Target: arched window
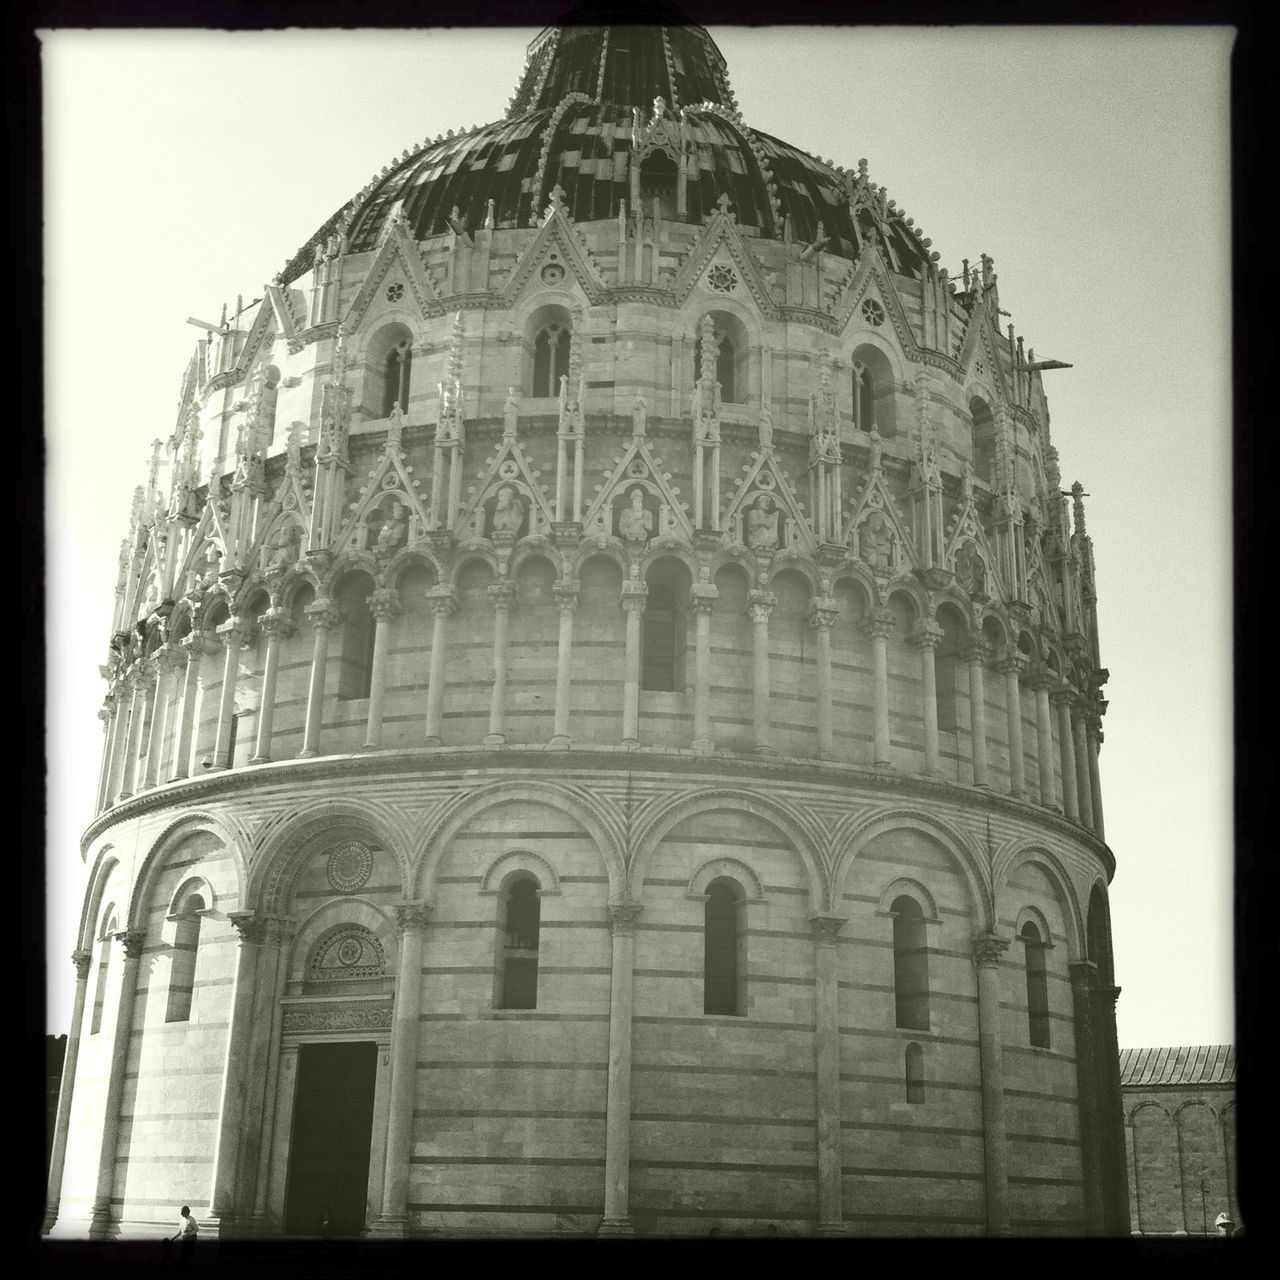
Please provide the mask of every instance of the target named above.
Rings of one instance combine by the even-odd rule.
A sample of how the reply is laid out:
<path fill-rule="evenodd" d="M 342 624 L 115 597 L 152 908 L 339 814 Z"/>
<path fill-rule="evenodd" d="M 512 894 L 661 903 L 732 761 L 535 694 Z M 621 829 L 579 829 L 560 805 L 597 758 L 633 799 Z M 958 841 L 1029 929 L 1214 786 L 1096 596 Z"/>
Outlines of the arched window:
<path fill-rule="evenodd" d="M 938 730 L 942 732 L 956 732 L 960 726 L 960 668 L 965 665 L 961 656 L 966 636 L 966 626 L 958 611 L 944 604 L 938 611 L 936 621 L 943 631 L 943 637 L 935 653 L 935 686 Z"/>
<path fill-rule="evenodd" d="M 737 1016 L 745 1015 L 745 934 L 740 917 L 744 897 L 739 886 L 727 879 L 716 879 L 709 884 L 704 913 L 704 1013 Z"/>
<path fill-rule="evenodd" d="M 370 697 L 373 653 L 376 625 L 368 604 L 368 597 L 373 589 L 373 582 L 367 575 L 359 574 L 345 581 L 337 594 L 343 615 L 338 695 L 339 699 L 360 699 Z"/>
<path fill-rule="evenodd" d="M 1045 954 L 1046 946 L 1035 923 L 1028 922 L 1021 927 L 1020 938 L 1024 945 L 1025 974 L 1029 1032 L 1029 1042 L 1033 1047 L 1050 1048 L 1050 1033 Z"/>
<path fill-rule="evenodd" d="M 165 1022 L 184 1022 L 190 1020 L 196 963 L 202 915 L 208 905 L 199 893 L 191 893 L 183 903 L 179 911 L 173 918 L 176 922 L 165 1018 Z"/>
<path fill-rule="evenodd" d="M 925 1099 L 923 1052 L 921 1045 L 913 1042 L 907 1045 L 905 1051 L 905 1072 L 906 1102 L 911 1103 L 923 1103 Z"/>
<path fill-rule="evenodd" d="M 386 355 L 383 373 L 382 417 L 389 416 L 394 405 L 398 404 L 402 412 L 408 411 L 412 356 L 412 349 L 409 340 L 404 340 L 392 347 Z"/>
<path fill-rule="evenodd" d="M 101 947 L 95 984 L 94 999 L 91 1016 L 90 1034 L 96 1034 L 100 1031 L 109 972 L 112 941 L 117 928 L 114 916 L 107 925 L 100 938 Z"/>
<path fill-rule="evenodd" d="M 673 221 L 677 216 L 677 188 L 678 176 L 675 162 L 665 152 L 658 150 L 647 156 L 640 166 L 640 194 L 644 216 L 653 216 L 655 201 L 657 217 Z"/>
<path fill-rule="evenodd" d="M 852 390 L 854 425 L 859 430 L 869 432 L 875 421 L 875 390 L 874 379 L 869 369 L 856 359 L 853 363 L 853 386 Z"/>
<path fill-rule="evenodd" d="M 859 346 L 852 352 L 852 412 L 855 428 L 868 434 L 873 426 L 882 438 L 892 438 L 896 435 L 895 389 L 893 368 L 883 351 L 874 345 L 867 343 Z"/>
<path fill-rule="evenodd" d="M 570 332 L 568 328 L 559 324 L 551 323 L 540 328 L 535 336 L 534 349 L 532 396 L 536 398 L 551 398 L 559 395 L 562 376 L 567 376 L 569 366 Z"/>
<path fill-rule="evenodd" d="M 926 928 L 921 907 L 913 898 L 903 895 L 895 899 L 891 905 L 893 920 L 894 981 L 897 1026 L 901 1028 L 929 1030 L 929 991 Z"/>
<path fill-rule="evenodd" d="M 677 676 L 683 652 L 682 637 L 678 636 L 680 618 L 674 593 L 667 584 L 650 585 L 643 616 L 641 652 L 642 666 L 641 689 L 653 691 L 676 691 L 679 687 Z"/>
<path fill-rule="evenodd" d="M 736 371 L 740 354 L 731 334 L 717 329 L 716 336 L 718 343 L 715 371 L 715 378 L 720 383 L 721 400 L 726 403 L 739 403 L 736 382 Z M 700 336 L 697 341 L 695 377 L 700 379 L 702 375 L 702 340 Z"/>
<path fill-rule="evenodd" d="M 540 914 L 539 884 L 531 875 L 523 874 L 510 881 L 501 898 L 501 916 L 499 934 L 499 987 L 496 1007 L 503 1009 L 535 1009 L 537 1005 L 537 987 Z"/>
<path fill-rule="evenodd" d="M 995 424 L 991 411 L 984 401 L 975 397 L 970 402 L 970 412 L 973 426 L 972 430 L 973 468 L 975 475 L 993 488 L 996 482 L 995 469 Z"/>

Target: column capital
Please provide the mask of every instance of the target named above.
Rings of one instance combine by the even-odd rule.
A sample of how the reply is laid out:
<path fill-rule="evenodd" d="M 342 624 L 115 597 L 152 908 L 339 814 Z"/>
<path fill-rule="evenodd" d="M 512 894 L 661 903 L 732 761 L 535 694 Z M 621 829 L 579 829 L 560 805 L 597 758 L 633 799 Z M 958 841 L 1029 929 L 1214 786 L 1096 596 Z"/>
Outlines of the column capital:
<path fill-rule="evenodd" d="M 1051 695 L 1057 684 L 1057 677 L 1046 667 L 1040 665 L 1033 670 L 1029 678 L 1028 682 L 1035 691 Z"/>
<path fill-rule="evenodd" d="M 398 592 L 392 588 L 378 588 L 367 599 L 370 612 L 376 621 L 385 621 L 397 616 L 401 611 Z"/>
<path fill-rule="evenodd" d="M 216 628 L 216 634 L 220 642 L 225 646 L 234 644 L 238 647 L 244 638 L 251 625 L 247 619 L 239 615 L 234 615 Z"/>
<path fill-rule="evenodd" d="M 118 931 L 112 935 L 123 947 L 126 959 L 136 960 L 141 958 L 145 942 L 145 930 L 139 929 L 127 929 Z"/>
<path fill-rule="evenodd" d="M 188 661 L 189 651 L 181 648 L 171 642 L 167 642 L 156 650 L 155 658 L 159 671 L 163 674 L 171 674 L 185 668 Z"/>
<path fill-rule="evenodd" d="M 986 665 L 990 658 L 990 647 L 983 639 L 971 639 L 963 647 L 961 651 L 962 657 L 971 665 Z"/>
<path fill-rule="evenodd" d="M 691 586 L 690 608 L 696 613 L 712 613 L 720 592 L 712 583 L 696 582 Z"/>
<path fill-rule="evenodd" d="M 434 907 L 424 901 L 414 900 L 394 904 L 397 930 L 402 936 L 408 932 L 425 930 Z"/>
<path fill-rule="evenodd" d="M 754 589 L 748 593 L 748 610 L 753 623 L 767 622 L 770 615 L 777 602 L 776 594 L 766 590 Z"/>
<path fill-rule="evenodd" d="M 1055 706 L 1070 708 L 1075 695 L 1074 687 L 1070 683 L 1061 681 L 1053 681 L 1050 686 L 1050 697 Z"/>
<path fill-rule="evenodd" d="M 329 598 L 321 598 L 306 606 L 304 612 L 316 630 L 327 630 L 339 624 L 343 619 L 344 615 L 342 610 Z"/>
<path fill-rule="evenodd" d="M 157 674 L 156 665 L 153 659 L 149 657 L 138 661 L 131 670 L 128 677 L 130 685 L 134 689 L 145 693 L 154 686 Z"/>
<path fill-rule="evenodd" d="M 177 642 L 179 647 L 185 650 L 189 656 L 204 656 L 215 651 L 203 631 L 193 629 L 189 634 Z"/>
<path fill-rule="evenodd" d="M 930 620 L 923 620 L 913 631 L 908 638 L 910 642 L 922 648 L 936 650 L 945 637 L 945 633 L 942 627 Z"/>
<path fill-rule="evenodd" d="M 77 980 L 82 981 L 87 978 L 90 968 L 92 957 L 92 951 L 77 949 L 71 953 L 70 958 L 76 970 Z"/>
<path fill-rule="evenodd" d="M 998 664 L 998 669 L 1002 674 L 1020 676 L 1028 667 L 1029 661 L 1026 655 L 1016 651 L 1004 657 Z"/>
<path fill-rule="evenodd" d="M 1094 988 L 1093 994 L 1098 997 L 1100 1001 L 1109 1005 L 1113 1014 L 1116 1002 L 1121 991 L 1121 987 L 1113 985 L 1100 985 Z"/>
<path fill-rule="evenodd" d="M 641 904 L 627 899 L 607 903 L 606 911 L 611 933 L 615 936 L 629 936 L 633 933 L 636 921 L 643 908 Z"/>
<path fill-rule="evenodd" d="M 841 928 L 847 923 L 847 918 L 833 914 L 819 912 L 811 915 L 809 919 L 814 935 L 815 942 L 821 945 L 836 945 Z"/>
<path fill-rule="evenodd" d="M 972 947 L 974 963 L 978 968 L 997 968 L 1004 951 L 1010 946 L 1010 941 L 993 934 L 983 934 L 972 939 Z"/>
<path fill-rule="evenodd" d="M 269 608 L 267 612 L 259 617 L 258 622 L 260 630 L 270 638 L 276 637 L 287 638 L 293 634 L 296 629 L 291 617 L 286 611 L 276 608 Z"/>
<path fill-rule="evenodd" d="M 268 945 L 279 946 L 291 939 L 297 930 L 298 922 L 293 917 L 265 915 L 261 917 L 266 929 L 266 935 L 265 940 Z"/>
<path fill-rule="evenodd" d="M 648 591 L 647 583 L 636 579 L 628 579 L 622 583 L 621 598 L 622 608 L 628 612 L 643 613 L 647 599 Z"/>
<path fill-rule="evenodd" d="M 835 600 L 830 597 L 824 596 L 813 600 L 809 609 L 808 618 L 809 624 L 816 630 L 830 630 L 834 625 L 839 615 L 839 608 Z"/>
<path fill-rule="evenodd" d="M 438 585 L 427 589 L 425 594 L 431 611 L 437 616 L 447 616 L 456 610 L 456 598 L 452 587 Z"/>
<path fill-rule="evenodd" d="M 259 944 L 266 938 L 268 930 L 266 919 L 254 911 L 228 912 L 227 919 L 239 936 L 240 943 Z"/>
<path fill-rule="evenodd" d="M 495 610 L 510 610 L 515 604 L 516 589 L 514 583 L 509 580 L 502 580 L 487 586 L 487 594 Z"/>
<path fill-rule="evenodd" d="M 114 699 L 110 694 L 104 699 L 104 703 L 97 713 L 99 719 L 105 724 L 110 723 L 114 716 L 115 712 L 114 708 L 115 704 Z"/>
<path fill-rule="evenodd" d="M 564 579 L 554 582 L 552 588 L 553 596 L 561 612 L 573 612 L 577 607 L 579 600 L 580 582 L 576 579 Z"/>
<path fill-rule="evenodd" d="M 884 606 L 874 609 L 863 624 L 865 632 L 872 638 L 887 640 L 893 635 L 896 625 L 896 619 L 892 611 Z"/>
<path fill-rule="evenodd" d="M 1090 990 L 1096 985 L 1097 977 L 1097 966 L 1095 962 L 1084 960 L 1068 962 L 1068 967 L 1071 985 L 1085 991 Z"/>

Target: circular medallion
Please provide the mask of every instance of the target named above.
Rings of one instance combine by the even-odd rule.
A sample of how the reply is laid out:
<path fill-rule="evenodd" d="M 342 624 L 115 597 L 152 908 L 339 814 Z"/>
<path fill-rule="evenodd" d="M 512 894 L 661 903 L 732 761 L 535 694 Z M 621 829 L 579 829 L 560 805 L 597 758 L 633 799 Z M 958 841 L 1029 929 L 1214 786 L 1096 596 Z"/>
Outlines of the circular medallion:
<path fill-rule="evenodd" d="M 874 299 L 867 299 L 862 303 L 861 313 L 865 321 L 874 327 L 882 325 L 885 319 L 885 311 L 879 302 Z"/>
<path fill-rule="evenodd" d="M 398 301 L 404 296 L 404 285 L 401 283 L 395 283 L 387 287 L 385 295 L 387 301 L 393 303 Z"/>
<path fill-rule="evenodd" d="M 499 468 L 499 473 L 502 478 L 507 479 L 513 479 L 519 475 L 519 467 L 513 460 L 508 459 L 503 462 Z"/>
<path fill-rule="evenodd" d="M 715 290 L 726 293 L 732 292 L 737 284 L 737 275 L 728 265 L 718 264 L 708 271 L 707 280 L 710 287 Z"/>
<path fill-rule="evenodd" d="M 347 893 L 354 892 L 364 886 L 370 878 L 373 860 L 372 852 L 368 846 L 358 841 L 349 841 L 335 847 L 330 853 L 327 865 L 327 876 L 330 886 L 337 891 Z"/>
<path fill-rule="evenodd" d="M 565 268 L 558 263 L 549 263 L 541 270 L 541 278 L 544 284 L 551 286 L 559 285 L 565 277 Z"/>
<path fill-rule="evenodd" d="M 358 963 L 364 949 L 356 938 L 346 938 L 341 942 L 336 950 L 339 963 L 344 966 L 351 966 Z"/>

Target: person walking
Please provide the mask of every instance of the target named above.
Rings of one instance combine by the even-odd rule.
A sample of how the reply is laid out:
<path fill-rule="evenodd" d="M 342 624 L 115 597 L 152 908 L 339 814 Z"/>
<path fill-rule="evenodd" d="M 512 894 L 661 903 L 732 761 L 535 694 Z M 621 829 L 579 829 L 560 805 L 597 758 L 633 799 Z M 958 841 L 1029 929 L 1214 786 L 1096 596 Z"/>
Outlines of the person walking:
<path fill-rule="evenodd" d="M 188 1263 L 194 1248 L 198 1233 L 197 1223 L 187 1205 L 182 1205 L 180 1212 L 180 1220 L 178 1229 L 174 1236 L 165 1239 L 166 1247 L 176 1240 L 180 1241 L 177 1257 L 177 1265 L 184 1266 Z"/>

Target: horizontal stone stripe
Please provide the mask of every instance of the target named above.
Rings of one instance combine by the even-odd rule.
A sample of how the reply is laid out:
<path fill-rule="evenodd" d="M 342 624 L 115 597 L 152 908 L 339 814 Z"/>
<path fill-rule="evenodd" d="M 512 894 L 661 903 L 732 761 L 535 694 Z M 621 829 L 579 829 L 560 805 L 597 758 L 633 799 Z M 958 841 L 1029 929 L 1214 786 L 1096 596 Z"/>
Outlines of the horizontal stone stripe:
<path fill-rule="evenodd" d="M 810 987 L 814 985 L 814 978 L 796 978 L 766 975 L 749 972 L 748 981 L 753 988 L 760 985 L 775 986 L 797 986 Z M 701 981 L 704 975 L 701 969 L 694 971 L 649 969 L 635 968 L 634 977 L 655 978 L 667 978 L 691 981 Z"/>
<path fill-rule="evenodd" d="M 403 887 L 398 884 L 366 885 L 359 890 L 360 896 L 373 898 L 384 897 L 394 898 L 399 902 L 403 897 Z M 303 901 L 321 899 L 341 899 L 344 895 L 331 888 L 298 890 L 293 896 L 295 901 Z"/>
<path fill-rule="evenodd" d="M 843 1221 L 850 1222 L 916 1224 L 925 1226 L 940 1225 L 970 1225 L 984 1228 L 987 1222 L 983 1216 L 948 1215 L 935 1213 L 903 1214 L 853 1212 L 846 1210 L 841 1215 Z"/>
<path fill-rule="evenodd" d="M 433 1119 L 448 1118 L 503 1119 L 566 1119 L 599 1122 L 606 1119 L 606 1111 L 585 1111 L 522 1109 L 490 1109 L 438 1108 L 421 1107 L 413 1109 L 414 1118 Z"/>
<path fill-rule="evenodd" d="M 152 1123 L 169 1123 L 176 1120 L 217 1120 L 219 1113 L 211 1111 L 207 1112 L 141 1112 L 122 1110 L 120 1114 L 122 1119 L 129 1119 L 133 1124 L 138 1125 Z"/>
<path fill-rule="evenodd" d="M 509 1214 L 571 1215 L 593 1215 L 602 1212 L 603 1202 L 599 1201 L 588 1205 L 555 1203 L 525 1205 L 509 1203 L 408 1201 L 406 1207 L 409 1212 L 466 1214 L 487 1213 L 504 1215 Z"/>
<path fill-rule="evenodd" d="M 1077 1098 L 1074 1092 L 1069 1094 L 1055 1093 L 1019 1089 L 1006 1087 L 1003 1091 L 1006 1097 L 1013 1097 L 1031 1099 L 1037 1101 L 1052 1101 L 1076 1106 Z"/>
<path fill-rule="evenodd" d="M 811 1032 L 815 1030 L 815 1023 L 765 1021 L 744 1016 L 723 1014 L 707 1014 L 687 1016 L 668 1014 L 634 1015 L 632 1021 L 635 1025 L 650 1025 L 704 1026 L 710 1023 L 731 1027 L 741 1027 L 754 1031 Z"/>
<path fill-rule="evenodd" d="M 1081 1146 L 1080 1139 L 1062 1136 L 1014 1133 L 1008 1133 L 1007 1138 L 1010 1142 L 1015 1141 L 1033 1144 L 1069 1147 L 1075 1148 Z"/>
<path fill-rule="evenodd" d="M 955 1136 L 976 1139 L 982 1139 L 984 1135 L 982 1128 L 968 1128 L 953 1126 L 930 1125 L 923 1127 L 913 1124 L 886 1122 L 872 1122 L 853 1120 L 841 1120 L 840 1129 L 873 1132 L 910 1133 L 920 1133 L 928 1137 L 938 1135 Z"/>
<path fill-rule="evenodd" d="M 410 1157 L 409 1164 L 423 1166 L 438 1165 L 493 1166 L 574 1167 L 598 1168 L 604 1165 L 604 1156 L 580 1157 L 486 1156 L 452 1155 L 423 1156 L 416 1154 Z"/>
<path fill-rule="evenodd" d="M 144 1156 L 140 1154 L 137 1158 L 148 1166 L 157 1165 L 213 1165 L 213 1157 L 188 1154 L 167 1156 L 148 1153 Z M 136 1157 L 126 1151 L 115 1155 L 114 1164 L 127 1164 Z M 190 1204 L 190 1200 L 184 1202 Z"/>
<path fill-rule="evenodd" d="M 634 1061 L 632 1068 L 633 1072 L 698 1076 L 729 1076 L 756 1079 L 763 1077 L 773 1079 L 784 1078 L 811 1081 L 814 1077 L 814 1070 L 790 1070 L 766 1067 L 697 1066 L 678 1064 L 649 1063 Z"/>
<path fill-rule="evenodd" d="M 484 1059 L 434 1060 L 417 1060 L 414 1067 L 418 1070 L 469 1070 L 488 1069 L 511 1070 L 607 1070 L 608 1063 L 565 1062 L 538 1060 L 495 1060 Z"/>
<path fill-rule="evenodd" d="M 1034 1186 L 1036 1185 L 1082 1187 L 1082 1179 L 1078 1178 L 1035 1175 L 1021 1175 L 1009 1174 L 1008 1178 L 1009 1184 L 1016 1184 Z"/>
<path fill-rule="evenodd" d="M 847 1072 L 841 1072 L 839 1077 L 842 1083 L 883 1085 L 898 1089 L 903 1087 L 902 1077 L 897 1074 L 889 1076 Z M 938 1090 L 978 1093 L 982 1090 L 980 1083 L 968 1083 L 927 1080 L 926 1090 Z"/>
<path fill-rule="evenodd" d="M 591 1014 L 574 1012 L 556 1013 L 534 1010 L 504 1009 L 485 1009 L 475 1014 L 453 1013 L 421 1013 L 417 1019 L 418 1023 L 446 1022 L 515 1021 L 546 1022 L 582 1022 L 606 1024 L 609 1020 L 609 1014 Z M 482 970 L 487 974 L 491 974 L 492 970 Z"/>
<path fill-rule="evenodd" d="M 816 1118 L 795 1119 L 779 1118 L 775 1116 L 764 1116 L 739 1114 L 722 1116 L 703 1113 L 664 1113 L 632 1111 L 631 1116 L 632 1121 L 658 1123 L 694 1123 L 716 1125 L 813 1129 L 817 1124 Z"/>
<path fill-rule="evenodd" d="M 519 830 L 515 831 L 493 830 L 478 830 L 468 826 L 451 837 L 451 843 L 466 840 L 492 839 L 508 841 L 520 839 L 560 839 L 591 842 L 591 836 L 581 828 L 566 830 Z M 505 803 L 521 803 L 520 799 L 513 798 Z M 494 806 L 502 804 L 503 800 L 499 798 L 493 802 Z"/>
<path fill-rule="evenodd" d="M 140 1080 L 144 1078 L 165 1077 L 198 1077 L 221 1078 L 222 1074 L 222 1064 L 216 1064 L 207 1068 L 183 1068 L 160 1066 L 144 1071 L 126 1071 L 123 1076 L 127 1080 Z"/>
<path fill-rule="evenodd" d="M 470 975 L 483 974 L 492 976 L 495 968 L 491 962 L 473 965 L 441 966 L 424 967 L 422 971 L 424 975 L 438 976 L 449 975 Z M 538 972 L 540 976 L 551 974 L 560 974 L 607 976 L 612 972 L 609 966 L 552 966 L 539 961 Z"/>
<path fill-rule="evenodd" d="M 968 1181 L 981 1182 L 986 1179 L 983 1171 L 942 1170 L 932 1169 L 897 1169 L 881 1165 L 868 1167 L 841 1165 L 841 1172 L 843 1176 L 885 1178 L 915 1178 L 942 1181 Z"/>
<path fill-rule="evenodd" d="M 806 1180 L 816 1179 L 816 1170 L 812 1164 L 746 1163 L 742 1162 L 688 1161 L 633 1158 L 631 1164 L 632 1169 L 659 1170 L 693 1170 L 720 1173 L 771 1174 L 795 1177 Z"/>
<path fill-rule="evenodd" d="M 482 929 L 497 930 L 496 916 L 466 921 L 445 921 L 428 924 L 428 932 L 438 934 L 448 930 L 469 930 Z M 586 920 L 582 921 L 553 921 L 543 918 L 539 927 L 543 929 L 553 928 L 558 930 L 575 929 L 608 929 L 607 921 L 603 919 L 599 921 Z"/>
<path fill-rule="evenodd" d="M 663 839 L 660 848 L 673 849 L 690 846 L 696 849 L 707 843 L 725 844 L 735 849 L 756 849 L 793 854 L 795 849 L 789 844 L 783 841 L 743 838 L 725 833 L 722 828 L 703 836 L 670 834 Z M 718 808 L 713 806 L 705 810 L 688 815 L 677 824 L 677 829 L 700 819 L 711 819 L 713 814 L 728 811 L 734 813 L 738 812 L 735 801 L 723 801 Z M 683 883 L 687 885 L 688 881 L 669 880 L 657 882 L 675 885 Z"/>
<path fill-rule="evenodd" d="M 892 996 L 895 990 L 893 984 L 862 983 L 841 979 L 838 984 L 840 990 L 875 993 Z M 978 996 L 944 991 L 936 989 L 930 989 L 928 994 L 930 1003 L 939 1000 L 956 1004 L 977 1006 Z"/>
<path fill-rule="evenodd" d="M 839 1034 L 903 1042 L 916 1039 L 923 1044 L 935 1044 L 968 1048 L 976 1051 L 978 1047 L 977 1030 L 975 1026 L 972 1039 L 954 1036 L 945 1036 L 939 1033 L 925 1030 L 894 1027 L 890 1029 L 859 1027 L 841 1025 Z"/>

